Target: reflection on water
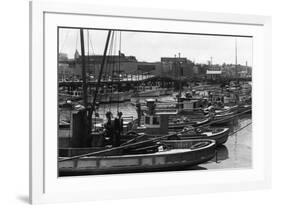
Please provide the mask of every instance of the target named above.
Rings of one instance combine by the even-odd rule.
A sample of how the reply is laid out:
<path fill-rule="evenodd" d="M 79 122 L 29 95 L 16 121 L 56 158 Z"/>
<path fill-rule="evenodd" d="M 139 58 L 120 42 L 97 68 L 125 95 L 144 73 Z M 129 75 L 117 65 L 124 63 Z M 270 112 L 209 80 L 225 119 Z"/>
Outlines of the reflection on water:
<path fill-rule="evenodd" d="M 221 162 L 228 159 L 229 158 L 229 154 L 228 149 L 225 145 L 220 145 L 222 146 L 217 147 L 216 151 L 216 155 L 210 162 L 222 163 Z"/>
<path fill-rule="evenodd" d="M 225 126 L 229 127 L 231 131 L 227 142 L 223 145 L 217 148 L 217 154 L 213 159 L 206 163 L 199 165 L 202 167 L 208 169 L 236 168 L 251 168 L 252 162 L 252 130 L 251 119 L 251 115 L 246 115 L 238 117 L 240 119 L 236 119 L 232 122 Z M 239 132 L 234 132 L 238 130 L 241 129 Z"/>

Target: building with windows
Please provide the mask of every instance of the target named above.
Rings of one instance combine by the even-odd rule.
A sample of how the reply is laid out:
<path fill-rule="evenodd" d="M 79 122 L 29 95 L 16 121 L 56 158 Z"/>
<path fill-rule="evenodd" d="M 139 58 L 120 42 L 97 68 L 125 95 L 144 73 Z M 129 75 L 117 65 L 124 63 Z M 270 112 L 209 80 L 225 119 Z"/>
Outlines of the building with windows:
<path fill-rule="evenodd" d="M 207 70 L 206 75 L 207 79 L 212 80 L 217 80 L 221 78 L 222 76 L 222 71 L 218 70 Z"/>

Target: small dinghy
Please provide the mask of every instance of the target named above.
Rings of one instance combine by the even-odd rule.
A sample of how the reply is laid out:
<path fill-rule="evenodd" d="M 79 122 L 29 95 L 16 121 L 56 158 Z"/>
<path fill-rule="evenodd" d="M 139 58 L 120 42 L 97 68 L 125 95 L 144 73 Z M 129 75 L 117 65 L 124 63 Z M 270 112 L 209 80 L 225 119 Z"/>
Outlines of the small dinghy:
<path fill-rule="evenodd" d="M 117 173 L 153 171 L 163 171 L 163 169 L 176 168 L 183 168 L 203 163 L 212 159 L 215 155 L 216 142 L 214 140 L 206 139 L 193 139 L 191 140 L 158 140 L 156 144 L 151 144 L 152 140 L 130 144 L 95 153 L 95 155 L 89 154 L 81 156 L 66 158 L 60 158 L 58 163 L 60 176 L 66 176 L 88 174 L 100 174 Z"/>
<path fill-rule="evenodd" d="M 217 145 L 221 145 L 225 143 L 228 139 L 229 135 L 229 128 L 218 128 L 212 127 L 202 128 L 198 128 L 186 127 L 188 128 L 184 128 L 182 132 L 177 133 L 177 139 L 185 140 L 186 139 L 210 139 L 215 140 Z"/>
<path fill-rule="evenodd" d="M 215 114 L 215 115 L 210 123 L 212 125 L 224 125 L 230 123 L 234 118 L 238 116 L 237 113 L 238 112 L 225 112 L 227 113 Z"/>
<path fill-rule="evenodd" d="M 182 119 L 178 118 L 180 119 L 174 119 L 169 121 L 168 128 L 171 130 L 176 130 L 183 129 L 185 127 L 189 126 L 193 126 L 195 127 L 203 125 L 209 122 L 210 122 L 210 118 L 196 119 L 197 120 L 193 119 L 191 119 L 185 118 L 187 119 Z"/>

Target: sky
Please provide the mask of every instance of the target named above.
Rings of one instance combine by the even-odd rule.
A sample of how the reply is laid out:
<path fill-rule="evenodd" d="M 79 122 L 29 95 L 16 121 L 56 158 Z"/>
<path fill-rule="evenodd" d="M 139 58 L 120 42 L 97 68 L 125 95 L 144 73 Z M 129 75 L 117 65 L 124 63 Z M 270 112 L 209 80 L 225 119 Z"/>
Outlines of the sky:
<path fill-rule="evenodd" d="M 114 31 L 114 37 L 111 37 L 112 43 L 108 44 L 112 54 L 118 54 L 118 49 L 127 56 L 135 56 L 138 61 L 155 62 L 159 62 L 161 57 L 174 57 L 175 55 L 184 57 L 196 63 L 207 63 L 212 59 L 212 64 L 220 64 L 224 63 L 229 64 L 235 64 L 235 40 L 237 43 L 237 63 L 240 64 L 245 65 L 247 60 L 248 65 L 252 66 L 252 38 L 248 37 L 213 36 L 207 35 L 198 35 L 166 33 L 136 32 L 134 31 Z M 67 54 L 69 58 L 73 58 L 76 48 L 81 55 L 80 34 L 79 29 L 73 29 L 59 28 L 59 52 Z M 105 45 L 108 30 L 84 30 L 85 54 L 89 54 L 102 55 Z"/>

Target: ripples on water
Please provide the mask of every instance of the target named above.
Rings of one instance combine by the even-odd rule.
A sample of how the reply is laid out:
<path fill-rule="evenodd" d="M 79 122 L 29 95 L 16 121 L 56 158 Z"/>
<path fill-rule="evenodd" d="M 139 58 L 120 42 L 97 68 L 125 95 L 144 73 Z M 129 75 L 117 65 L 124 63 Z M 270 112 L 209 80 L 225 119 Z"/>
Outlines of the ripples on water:
<path fill-rule="evenodd" d="M 231 133 L 242 128 L 243 129 L 229 136 L 228 141 L 224 145 L 217 148 L 217 156 L 209 162 L 199 165 L 200 167 L 208 169 L 234 168 L 251 168 L 252 164 L 252 124 L 248 124 L 252 122 L 251 115 L 246 115 L 234 120 L 226 126 L 230 128 Z M 244 128 L 242 127 L 247 126 Z"/>

